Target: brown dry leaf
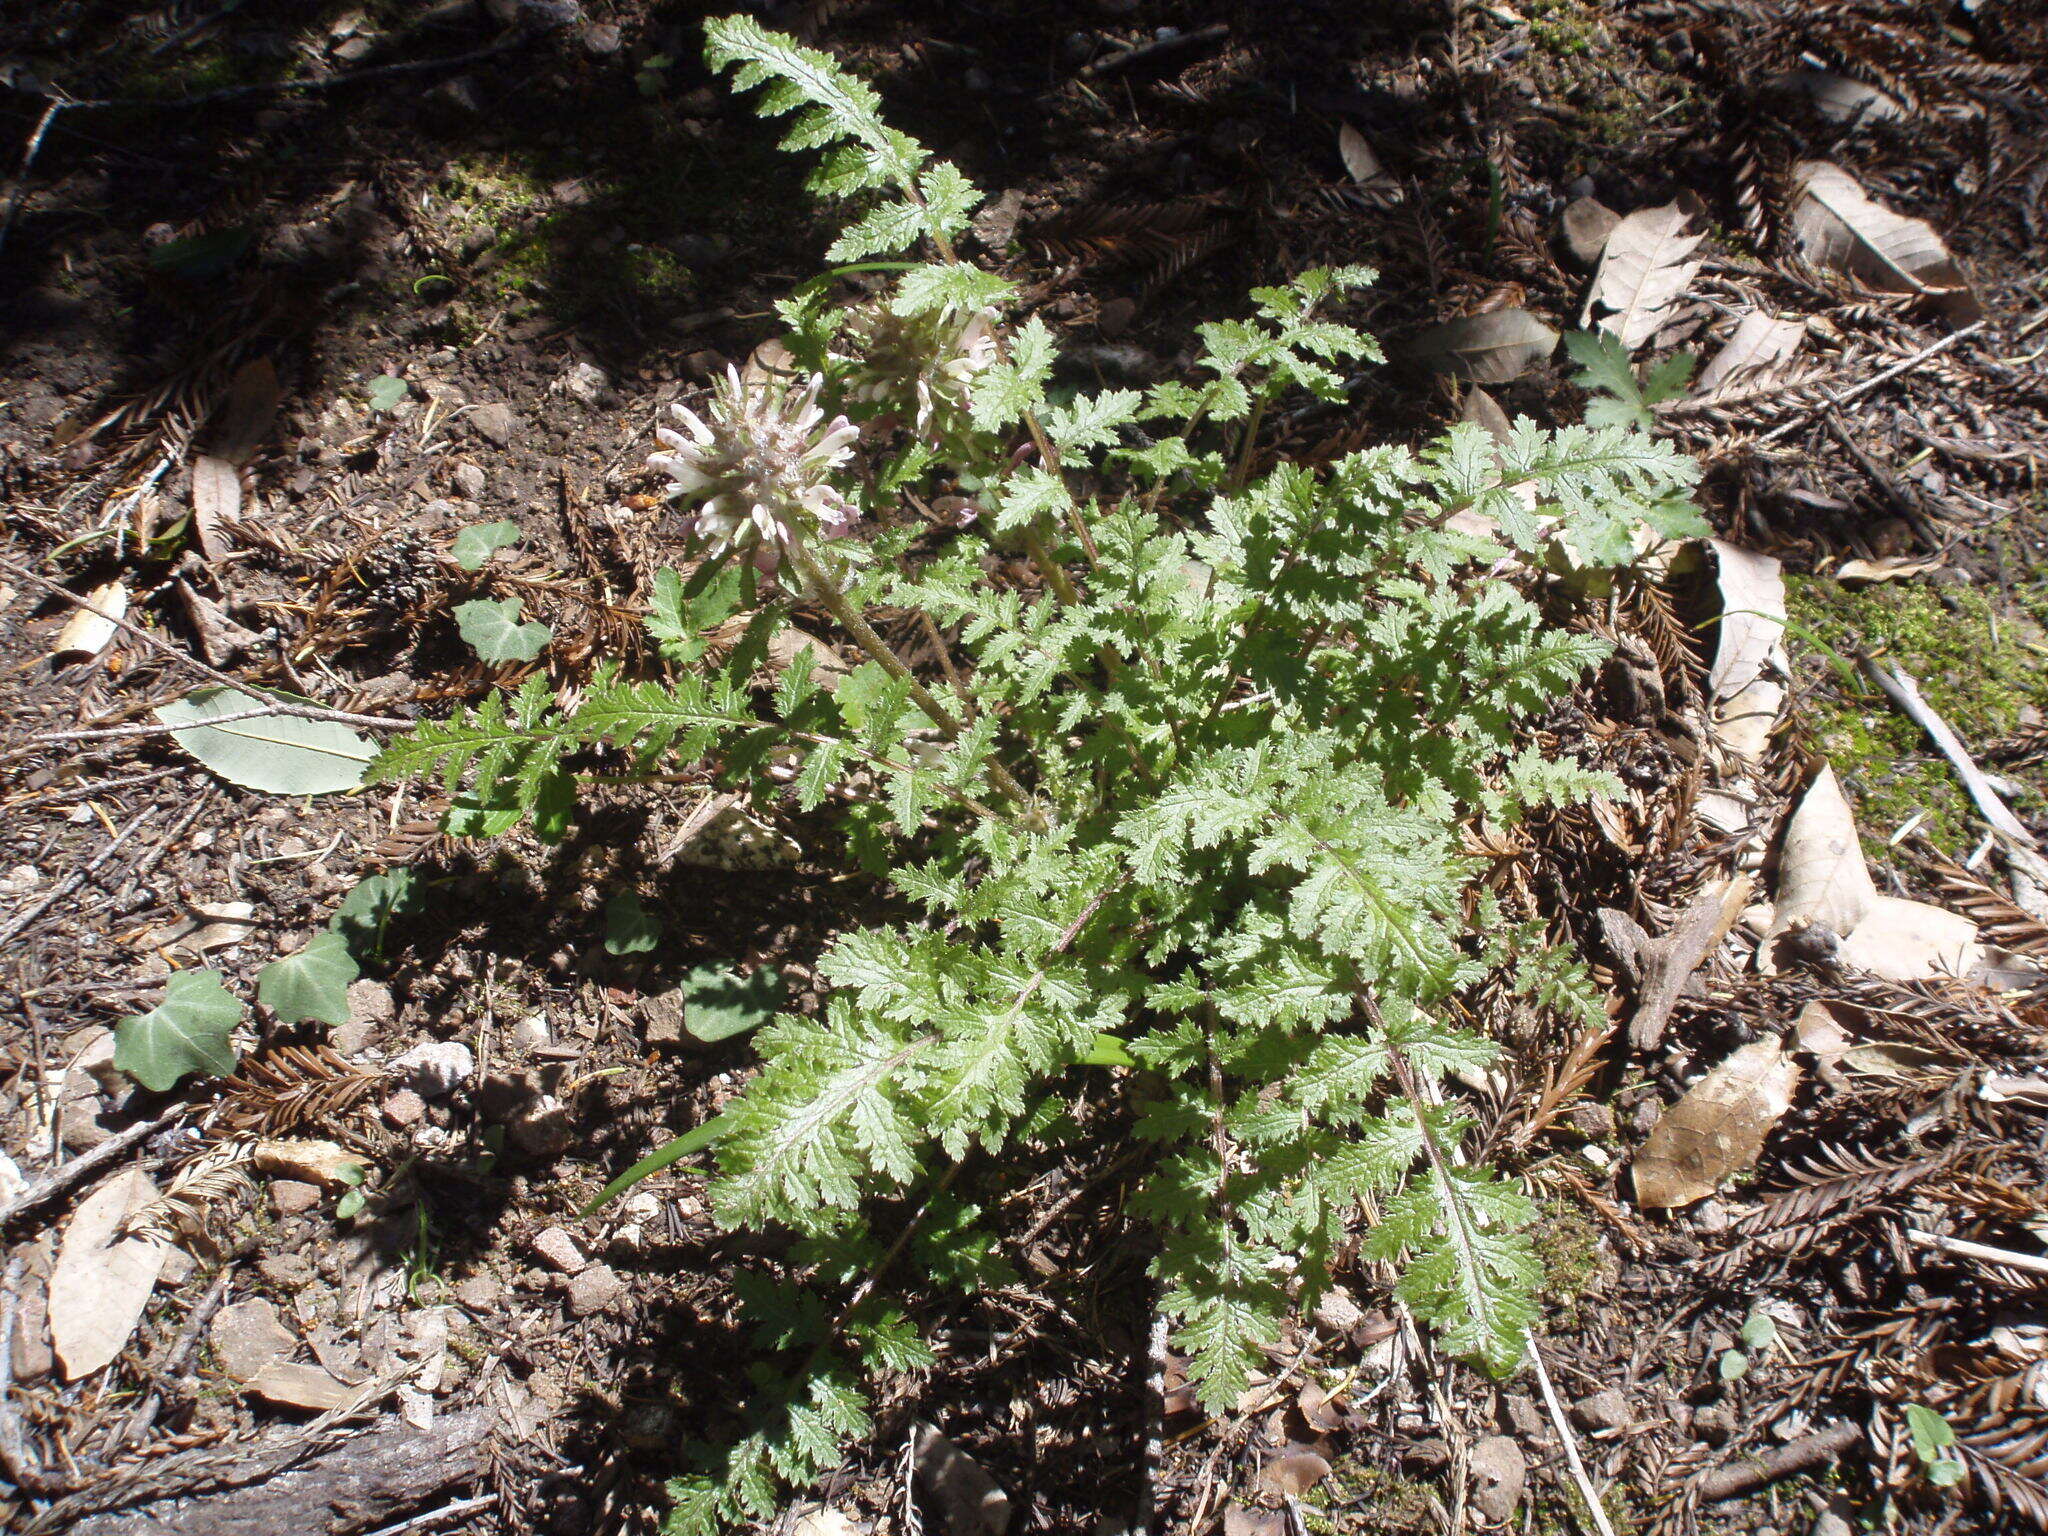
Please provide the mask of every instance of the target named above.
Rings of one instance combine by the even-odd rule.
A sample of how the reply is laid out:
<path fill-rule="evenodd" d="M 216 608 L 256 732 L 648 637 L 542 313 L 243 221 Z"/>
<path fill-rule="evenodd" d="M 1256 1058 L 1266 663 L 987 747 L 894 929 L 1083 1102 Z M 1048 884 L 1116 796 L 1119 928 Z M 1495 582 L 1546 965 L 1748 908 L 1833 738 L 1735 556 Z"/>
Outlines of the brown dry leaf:
<path fill-rule="evenodd" d="M 226 402 L 209 432 L 207 454 L 237 468 L 247 463 L 266 439 L 282 396 L 276 370 L 268 358 L 258 358 L 243 365 L 233 377 Z"/>
<path fill-rule="evenodd" d="M 1754 882 L 1749 874 L 1741 873 L 1730 879 L 1710 882 L 1692 900 L 1666 933 L 1653 940 L 1646 938 L 1635 957 L 1639 975 L 1636 1010 L 1627 1026 L 1632 1050 L 1646 1054 L 1658 1045 L 1687 980 L 1725 939 L 1748 902 Z"/>
<path fill-rule="evenodd" d="M 247 1384 L 247 1390 L 275 1404 L 319 1412 L 325 1412 L 345 1405 L 358 1395 L 358 1389 L 339 1380 L 318 1365 L 273 1361 L 261 1368 Z"/>
<path fill-rule="evenodd" d="M 1405 355 L 1434 372 L 1480 384 L 1508 383 L 1553 354 L 1558 342 L 1558 333 L 1523 309 L 1501 309 L 1461 318 L 1426 329 L 1410 341 Z"/>
<path fill-rule="evenodd" d="M 117 1235 L 124 1218 L 156 1198 L 154 1182 L 140 1169 L 130 1168 L 108 1179 L 81 1203 L 66 1229 L 48 1291 L 49 1322 L 54 1350 L 66 1380 L 74 1381 L 106 1366 L 120 1354 L 139 1321 L 164 1264 L 166 1249 L 145 1240 Z"/>
<path fill-rule="evenodd" d="M 315 1139 L 274 1139 L 257 1142 L 250 1160 L 258 1170 L 273 1177 L 292 1179 L 331 1188 L 360 1183 L 366 1168 L 365 1159 L 332 1141 Z"/>
<path fill-rule="evenodd" d="M 64 665 L 98 656 L 112 640 L 118 628 L 117 621 L 126 617 L 130 598 L 124 583 L 117 578 L 94 589 L 83 600 L 89 607 L 75 609 L 58 632 L 50 650 L 53 664 Z"/>
<path fill-rule="evenodd" d="M 1957 1058 L 1945 1052 L 1904 1042 L 1873 1042 L 1854 1046 L 1842 1053 L 1838 1063 L 1844 1070 L 1860 1075 L 1893 1078 L 1921 1076 L 1931 1071 L 1959 1066 Z"/>
<path fill-rule="evenodd" d="M 1722 608 L 1715 658 L 1709 680 L 1711 704 L 1709 729 L 1716 742 L 1747 764 L 1760 760 L 1784 702 L 1786 594 L 1780 561 L 1718 540 L 1710 542 L 1717 561 Z"/>
<path fill-rule="evenodd" d="M 1799 318 L 1780 319 L 1763 310 L 1754 310 L 1742 318 L 1728 341 L 1701 372 L 1693 392 L 1695 398 L 1740 385 L 1756 386 L 1776 381 L 1806 336 L 1806 322 Z"/>
<path fill-rule="evenodd" d="M 144 934 L 139 943 L 147 949 L 164 948 L 197 959 L 212 950 L 237 944 L 248 938 L 256 921 L 256 908 L 249 901 L 215 904 L 194 904 L 188 916 Z"/>
<path fill-rule="evenodd" d="M 1845 561 L 1835 573 L 1835 579 L 1845 584 L 1871 584 L 1907 579 L 1945 569 L 1947 562 L 1938 558 L 1892 556 L 1873 560 L 1854 558 Z"/>
<path fill-rule="evenodd" d="M 1848 273 L 1877 291 L 1928 295 L 1951 323 L 1964 326 L 1982 317 L 1982 307 L 1941 239 L 1927 222 L 1894 212 L 1871 199 L 1853 177 L 1831 162 L 1807 161 L 1796 166 L 1793 181 L 1798 194 L 1792 217 L 1793 233 L 1808 261 Z"/>
<path fill-rule="evenodd" d="M 1324 1457 L 1311 1449 L 1296 1446 L 1267 1464 L 1260 1473 L 1261 1481 L 1283 1497 L 1300 1498 L 1331 1472 L 1331 1465 Z"/>
<path fill-rule="evenodd" d="M 1794 1022 L 1793 1035 L 1796 1049 L 1813 1056 L 1817 1064 L 1824 1072 L 1840 1060 L 1853 1045 L 1852 1038 L 1826 1004 L 1819 1001 L 1809 1001 Z"/>
<path fill-rule="evenodd" d="M 1363 135 L 1351 123 L 1340 125 L 1338 141 L 1340 155 L 1347 173 L 1355 183 L 1366 184 L 1379 180 L 1385 176 L 1385 170 Z"/>
<path fill-rule="evenodd" d="M 1815 778 L 1788 825 L 1781 854 L 1777 906 L 1757 951 L 1757 968 L 1767 975 L 1776 971 L 1778 942 L 1783 936 L 1811 928 L 1824 929 L 1841 941 L 1836 954 L 1842 963 L 1895 982 L 1970 974 L 1985 957 L 1974 923 L 1967 917 L 1924 903 L 1878 894 L 1864 859 L 1851 810 L 1830 765 Z"/>
<path fill-rule="evenodd" d="M 1727 1177 L 1753 1166 L 1771 1129 L 1787 1111 L 1801 1071 L 1774 1037 L 1741 1046 L 1697 1083 L 1654 1125 L 1632 1165 L 1636 1201 L 1644 1209 L 1684 1206 L 1712 1194 Z"/>
<path fill-rule="evenodd" d="M 1233 1502 L 1225 1508 L 1223 1519 L 1223 1536 L 1287 1536 L 1289 1528 L 1284 1515 L 1278 1511 L 1255 1511 Z"/>
<path fill-rule="evenodd" d="M 239 470 L 227 461 L 208 455 L 201 455 L 193 462 L 191 492 L 194 531 L 202 556 L 209 562 L 218 562 L 229 553 L 223 524 L 238 517 L 241 509 L 242 490 Z"/>
<path fill-rule="evenodd" d="M 1801 927 L 1820 926 L 1845 939 L 1864 920 L 1878 894 L 1864 860 L 1851 811 L 1831 765 L 1824 766 L 1801 801 L 1788 826 L 1781 854 L 1776 909 L 1759 951 L 1759 966 L 1767 970 L 1772 946 L 1781 935 Z"/>
<path fill-rule="evenodd" d="M 1012 1519 L 1011 1502 L 985 1469 L 950 1439 L 925 1422 L 915 1425 L 912 1464 L 919 1489 L 943 1512 L 947 1529 L 961 1536 L 1005 1536 Z"/>
<path fill-rule="evenodd" d="M 1705 236 L 1684 234 L 1690 216 L 1675 201 L 1662 207 L 1637 211 L 1623 218 L 1608 235 L 1580 323 L 1589 326 L 1598 310 L 1610 311 L 1598 319 L 1599 327 L 1614 334 L 1631 350 L 1646 342 L 1673 317 L 1675 308 L 1700 270 L 1701 262 L 1687 259 Z"/>
<path fill-rule="evenodd" d="M 1581 196 L 1566 206 L 1561 217 L 1561 232 L 1567 251 L 1580 266 L 1589 269 L 1597 264 L 1615 227 L 1621 222 L 1621 215 L 1591 196 Z"/>

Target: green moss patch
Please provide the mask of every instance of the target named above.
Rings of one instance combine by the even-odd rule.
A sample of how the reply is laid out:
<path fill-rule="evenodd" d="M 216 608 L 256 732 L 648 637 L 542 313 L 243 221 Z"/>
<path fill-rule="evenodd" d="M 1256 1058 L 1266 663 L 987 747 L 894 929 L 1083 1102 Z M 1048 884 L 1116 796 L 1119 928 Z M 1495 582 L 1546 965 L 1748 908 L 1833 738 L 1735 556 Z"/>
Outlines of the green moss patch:
<path fill-rule="evenodd" d="M 1925 812 L 1922 830 L 1950 855 L 1965 854 L 1981 834 L 1981 822 L 1953 771 L 1924 734 L 1867 681 L 1851 686 L 1812 641 L 1819 641 L 1852 663 L 1859 650 L 1873 652 L 1886 666 L 1912 674 L 1928 701 L 1973 752 L 2013 732 L 2028 705 L 2048 713 L 2048 671 L 2044 671 L 2043 630 L 2031 616 L 1994 613 L 1992 602 L 1974 588 L 1893 582 L 1852 591 L 1822 577 L 1788 577 L 1788 612 L 1797 629 L 1788 642 L 1796 658 L 1796 709 L 1813 744 L 1834 765 L 1853 803 L 1868 852 L 1881 856 L 1888 838 L 1917 813 Z M 2048 589 L 2034 588 L 2024 605 L 2038 609 Z"/>

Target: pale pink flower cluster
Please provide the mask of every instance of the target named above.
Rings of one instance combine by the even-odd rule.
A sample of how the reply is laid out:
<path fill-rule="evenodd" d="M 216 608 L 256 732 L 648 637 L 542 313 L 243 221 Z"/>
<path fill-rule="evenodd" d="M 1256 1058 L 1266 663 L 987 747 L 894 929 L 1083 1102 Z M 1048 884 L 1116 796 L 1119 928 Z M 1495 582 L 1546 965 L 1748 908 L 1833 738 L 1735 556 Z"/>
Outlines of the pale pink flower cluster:
<path fill-rule="evenodd" d="M 698 505 L 690 530 L 704 542 L 707 557 L 742 551 L 765 573 L 776 570 L 787 547 L 816 538 L 836 538 L 849 532 L 859 520 L 858 509 L 829 483 L 829 475 L 849 458 L 858 430 L 844 415 L 827 422 L 817 402 L 823 379 L 814 374 L 799 388 L 776 379 L 746 380 L 729 367 L 703 417 L 679 404 L 671 408 L 685 431 L 657 428 L 657 435 L 668 451 L 651 454 L 647 463 L 674 481 L 670 499 Z"/>
<path fill-rule="evenodd" d="M 846 379 L 846 398 L 853 403 L 912 407 L 916 433 L 944 437 L 965 417 L 973 379 L 996 360 L 995 313 L 984 308 L 961 319 L 958 310 L 904 320 L 878 303 L 855 314 L 845 336 L 860 353 Z"/>

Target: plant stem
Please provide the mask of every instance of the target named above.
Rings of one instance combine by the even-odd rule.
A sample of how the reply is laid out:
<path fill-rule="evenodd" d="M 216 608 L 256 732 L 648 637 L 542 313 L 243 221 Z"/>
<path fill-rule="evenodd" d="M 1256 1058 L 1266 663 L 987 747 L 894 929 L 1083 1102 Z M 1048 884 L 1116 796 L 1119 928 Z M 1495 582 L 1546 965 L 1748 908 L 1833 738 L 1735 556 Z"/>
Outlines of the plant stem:
<path fill-rule="evenodd" d="M 906 686 L 909 696 L 950 741 L 957 740 L 963 729 L 962 723 L 914 674 L 847 599 L 843 590 L 800 541 L 784 540 L 781 550 L 801 577 L 808 592 L 838 621 L 865 653 Z M 1032 806 L 1031 797 L 1002 764 L 991 755 L 983 766 L 992 784 L 1029 812 Z"/>

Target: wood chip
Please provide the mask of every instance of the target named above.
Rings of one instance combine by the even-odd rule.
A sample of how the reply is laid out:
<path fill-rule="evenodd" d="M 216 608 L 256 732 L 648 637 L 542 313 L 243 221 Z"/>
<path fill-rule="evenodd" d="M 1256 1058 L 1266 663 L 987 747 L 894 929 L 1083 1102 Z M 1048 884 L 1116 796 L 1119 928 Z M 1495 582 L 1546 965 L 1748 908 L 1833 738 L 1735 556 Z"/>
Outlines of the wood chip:
<path fill-rule="evenodd" d="M 129 596 L 124 583 L 119 579 L 102 584 L 85 596 L 87 606 L 75 609 L 58 632 L 50 650 L 53 663 L 61 667 L 97 656 L 110 644 L 118 629 L 118 620 L 125 618 L 129 605 Z"/>

